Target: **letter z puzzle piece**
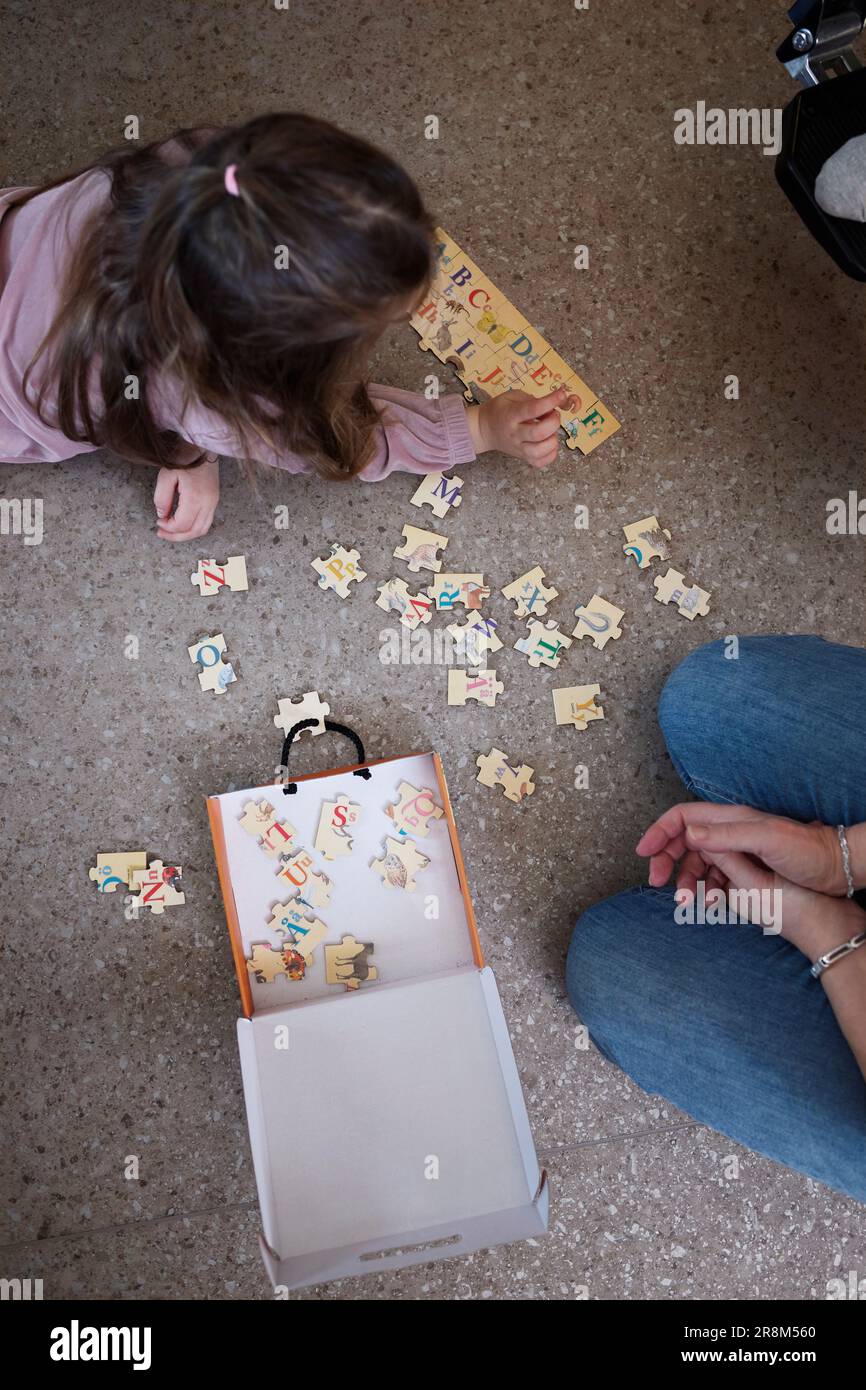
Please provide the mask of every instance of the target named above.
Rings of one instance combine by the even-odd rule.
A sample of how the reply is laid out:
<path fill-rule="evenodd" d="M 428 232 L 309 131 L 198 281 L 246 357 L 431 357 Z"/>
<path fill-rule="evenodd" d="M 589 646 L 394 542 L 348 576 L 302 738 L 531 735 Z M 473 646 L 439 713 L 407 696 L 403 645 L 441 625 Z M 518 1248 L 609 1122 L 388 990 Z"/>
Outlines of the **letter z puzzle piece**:
<path fill-rule="evenodd" d="M 226 645 L 223 634 L 218 634 L 211 638 L 206 638 L 188 648 L 190 659 L 201 668 L 198 677 L 202 691 L 212 691 L 217 694 L 224 693 L 227 685 L 236 681 L 236 676 L 231 665 L 223 661 Z"/>
<path fill-rule="evenodd" d="M 373 871 L 379 874 L 385 887 L 397 887 L 413 893 L 417 887 L 414 876 L 429 865 L 430 860 L 419 852 L 411 841 L 404 839 L 399 840 L 386 836 L 385 845 L 385 852 L 381 858 L 374 859 L 371 864 Z"/>
<path fill-rule="evenodd" d="M 539 621 L 530 622 L 528 635 L 515 642 L 515 648 L 528 656 L 530 666 L 537 668 L 543 664 L 553 668 L 558 667 L 562 649 L 568 649 L 572 644 L 572 639 L 561 633 L 552 619 L 545 624 Z"/>
<path fill-rule="evenodd" d="M 442 561 L 437 555 L 437 551 L 446 547 L 448 543 L 447 537 L 407 524 L 402 527 L 404 542 L 393 552 L 394 557 L 405 561 L 412 572 L 417 574 L 422 568 L 437 572 L 441 570 Z"/>
<path fill-rule="evenodd" d="M 132 876 L 133 890 L 139 889 L 139 896 L 134 905 L 136 912 L 143 907 L 148 907 L 156 915 L 161 915 L 167 906 L 182 905 L 185 901 L 185 895 L 177 890 L 183 870 L 178 866 L 165 866 L 162 860 L 155 860 L 147 869 L 134 871 Z"/>
<path fill-rule="evenodd" d="M 274 906 L 268 925 L 269 929 L 279 934 L 288 936 L 291 947 L 302 955 L 307 965 L 311 965 L 314 950 L 323 941 L 327 931 L 326 925 L 317 918 L 307 916 L 297 898 L 291 898 L 285 903 Z"/>
<path fill-rule="evenodd" d="M 557 725 L 572 725 L 583 732 L 586 728 L 589 721 L 605 718 L 603 707 L 595 704 L 595 697 L 600 694 L 600 687 L 597 683 L 582 686 L 559 688 L 552 691 L 556 721 Z"/>
<path fill-rule="evenodd" d="M 443 472 L 427 474 L 410 499 L 411 504 L 419 508 L 425 505 L 430 506 L 435 516 L 440 519 L 444 518 L 450 509 L 459 507 L 462 501 L 463 480 L 455 475 L 449 477 Z"/>
<path fill-rule="evenodd" d="M 656 576 L 653 582 L 656 590 L 655 598 L 663 604 L 675 603 L 680 614 L 692 621 L 696 615 L 706 616 L 709 612 L 710 593 L 695 585 L 687 585 L 682 574 L 670 567 L 664 576 Z"/>
<path fill-rule="evenodd" d="M 339 944 L 328 945 L 324 948 L 326 984 L 344 984 L 347 990 L 356 991 L 361 984 L 378 979 L 378 970 L 370 965 L 368 959 L 374 952 L 374 944 L 358 942 L 352 935 L 346 935 Z"/>
<path fill-rule="evenodd" d="M 426 837 L 429 831 L 430 820 L 441 818 L 444 813 L 442 807 L 436 803 L 432 790 L 425 788 L 420 790 L 403 780 L 398 787 L 398 799 L 396 804 L 389 804 L 385 809 L 387 815 L 392 819 L 396 831 L 403 836 L 411 833 Z"/>
<path fill-rule="evenodd" d="M 413 594 L 403 578 L 392 578 L 381 583 L 377 587 L 379 596 L 376 600 L 376 605 L 387 612 L 397 612 L 400 624 L 413 631 L 421 624 L 425 624 L 431 622 L 433 605 L 430 598 L 421 593 Z"/>
<path fill-rule="evenodd" d="M 501 590 L 504 596 L 515 603 L 515 614 L 518 618 L 541 617 L 547 612 L 548 604 L 559 595 L 555 587 L 544 585 L 544 572 L 541 566 L 535 566 Z"/>
<path fill-rule="evenodd" d="M 594 594 L 587 605 L 575 608 L 575 616 L 578 620 L 572 635 L 577 638 L 591 637 L 594 646 L 601 651 L 610 639 L 617 639 L 623 634 L 619 624 L 625 612 L 598 595 Z"/>
<path fill-rule="evenodd" d="M 303 980 L 306 970 L 306 962 L 303 956 L 291 946 L 275 948 L 268 943 L 254 943 L 252 949 L 252 955 L 246 962 L 249 973 L 259 983 L 273 983 L 278 976 L 282 975 L 291 980 Z"/>
<path fill-rule="evenodd" d="M 532 794 L 535 788 L 532 778 L 534 774 L 534 769 L 525 764 L 513 766 L 508 763 L 506 754 L 497 748 L 492 748 L 488 754 L 479 755 L 476 760 L 479 771 L 476 780 L 484 786 L 492 788 L 502 786 L 506 798 L 515 803 L 519 803 L 523 798 Z"/>
<path fill-rule="evenodd" d="M 232 591 L 248 591 L 248 585 L 245 556 L 230 556 L 224 565 L 217 565 L 213 559 L 199 561 L 196 571 L 190 576 L 192 584 L 198 587 L 201 596 L 210 596 L 219 592 L 220 588 L 227 587 Z"/>
<path fill-rule="evenodd" d="M 504 685 L 496 679 L 496 669 L 471 670 L 451 669 L 448 673 L 447 701 L 450 706 L 462 706 L 466 704 L 467 699 L 473 699 L 489 707 L 495 706 L 496 696 L 504 691 Z"/>
<path fill-rule="evenodd" d="M 652 560 L 658 558 L 664 560 L 670 556 L 670 549 L 667 543 L 671 540 L 671 532 L 661 527 L 656 516 L 651 516 L 621 528 L 627 540 L 622 549 L 625 555 L 634 557 L 640 570 L 648 568 Z"/>
<path fill-rule="evenodd" d="M 485 617 L 478 612 L 468 616 L 464 625 L 454 623 L 445 628 L 454 640 L 456 659 L 473 666 L 479 665 L 485 658 L 487 652 L 494 653 L 502 648 L 503 644 L 496 632 L 497 624 L 492 618 Z"/>
<path fill-rule="evenodd" d="M 96 865 L 88 870 L 89 879 L 97 883 L 99 893 L 114 893 L 119 885 L 125 889 L 130 889 L 134 886 L 132 876 L 135 871 L 147 868 L 147 857 L 145 852 L 118 852 L 97 855 Z"/>
<path fill-rule="evenodd" d="M 490 589 L 483 584 L 483 574 L 468 574 L 447 573 L 439 574 L 426 591 L 435 602 L 437 610 L 451 610 L 458 604 L 463 604 L 467 609 L 480 610 L 482 601 L 490 596 Z"/>
<path fill-rule="evenodd" d="M 302 697 L 290 699 L 278 699 L 279 714 L 273 720 L 275 726 L 283 731 L 284 736 L 299 722 L 309 719 L 317 719 L 317 725 L 301 731 L 299 737 L 307 733 L 315 736 L 325 732 L 324 719 L 330 715 L 330 705 L 321 701 L 317 691 L 306 692 Z"/>
<path fill-rule="evenodd" d="M 325 559 L 318 558 L 310 563 L 318 574 L 318 586 L 322 589 L 332 589 L 342 599 L 346 599 L 350 592 L 349 585 L 353 582 L 361 582 L 368 576 L 359 566 L 359 552 L 353 549 L 348 551 L 341 545 L 333 542 L 330 556 Z"/>
<path fill-rule="evenodd" d="M 345 796 L 338 799 L 324 802 L 321 810 L 318 828 L 313 846 L 328 860 L 351 853 L 353 841 L 348 828 L 355 825 L 359 819 L 360 807 Z"/>

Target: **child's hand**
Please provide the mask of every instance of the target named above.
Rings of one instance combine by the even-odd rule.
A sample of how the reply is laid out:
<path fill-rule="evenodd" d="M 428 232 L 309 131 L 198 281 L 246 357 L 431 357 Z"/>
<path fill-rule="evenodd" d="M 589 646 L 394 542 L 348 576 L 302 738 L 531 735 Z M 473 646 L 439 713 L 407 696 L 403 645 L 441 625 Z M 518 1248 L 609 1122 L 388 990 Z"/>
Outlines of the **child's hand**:
<path fill-rule="evenodd" d="M 562 387 L 545 396 L 537 397 L 517 389 L 509 391 L 477 407 L 470 407 L 467 411 L 470 432 L 477 453 L 496 451 L 521 459 L 536 468 L 545 468 L 556 459 L 559 447 L 558 434 L 561 420 L 554 406 L 564 406 L 569 393 Z"/>
<path fill-rule="evenodd" d="M 219 459 L 209 454 L 205 461 L 193 469 L 177 469 L 163 468 L 159 470 L 154 496 L 154 502 L 158 516 L 157 533 L 161 538 L 172 541 L 188 541 L 202 537 L 210 530 L 219 497 Z M 175 496 L 177 500 L 176 510 L 172 513 Z"/>

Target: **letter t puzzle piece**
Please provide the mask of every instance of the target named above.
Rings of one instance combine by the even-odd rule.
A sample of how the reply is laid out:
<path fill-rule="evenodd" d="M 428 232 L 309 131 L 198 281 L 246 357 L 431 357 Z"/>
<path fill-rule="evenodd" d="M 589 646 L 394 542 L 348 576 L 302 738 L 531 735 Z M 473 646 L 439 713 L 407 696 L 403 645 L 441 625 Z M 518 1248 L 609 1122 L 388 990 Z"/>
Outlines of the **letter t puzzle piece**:
<path fill-rule="evenodd" d="M 507 799 L 518 804 L 525 796 L 531 795 L 536 789 L 532 780 L 534 769 L 525 764 L 514 767 L 509 764 L 505 753 L 497 748 L 492 748 L 489 754 L 478 755 L 476 761 L 479 771 L 476 781 L 489 788 L 501 786 Z"/>
<path fill-rule="evenodd" d="M 311 562 L 312 567 L 319 573 L 318 586 L 323 589 L 333 589 L 341 599 L 346 599 L 350 592 L 349 586 L 353 581 L 361 582 L 368 576 L 359 566 L 359 552 L 355 549 L 348 551 L 337 543 L 332 543 L 330 556 L 326 559 L 318 558 Z"/>
<path fill-rule="evenodd" d="M 709 612 L 709 593 L 696 585 L 688 586 L 682 574 L 670 567 L 664 576 L 656 576 L 653 582 L 656 590 L 655 598 L 663 604 L 675 603 L 680 614 L 692 621 L 696 615 L 706 616 Z"/>

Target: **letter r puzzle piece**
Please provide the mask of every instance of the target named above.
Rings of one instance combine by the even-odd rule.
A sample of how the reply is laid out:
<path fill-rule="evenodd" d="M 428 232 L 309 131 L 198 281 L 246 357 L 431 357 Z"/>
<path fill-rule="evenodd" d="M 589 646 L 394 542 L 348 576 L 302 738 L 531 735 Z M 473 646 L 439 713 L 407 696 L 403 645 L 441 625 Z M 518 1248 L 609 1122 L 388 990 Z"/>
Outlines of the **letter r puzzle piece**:
<path fill-rule="evenodd" d="M 450 706 L 464 706 L 468 698 L 490 707 L 495 706 L 496 696 L 504 691 L 504 685 L 496 679 L 496 669 L 471 670 L 451 669 L 448 673 L 447 701 Z"/>
<path fill-rule="evenodd" d="M 572 644 L 572 640 L 559 631 L 554 620 L 549 620 L 546 624 L 539 621 L 533 621 L 528 624 L 529 633 L 514 644 L 516 649 L 528 656 L 530 666 L 537 668 L 542 664 L 554 668 L 559 666 L 561 650 L 568 649 Z"/>
<path fill-rule="evenodd" d="M 353 549 L 348 551 L 340 544 L 332 543 L 330 557 L 325 559 L 317 558 L 310 563 L 318 574 L 318 586 L 323 589 L 332 589 L 342 599 L 346 599 L 350 592 L 349 585 L 353 582 L 361 582 L 368 576 L 359 566 L 359 552 Z"/>
<path fill-rule="evenodd" d="M 451 507 L 459 507 L 462 501 L 463 480 L 455 475 L 449 477 L 443 472 L 427 474 L 410 499 L 411 504 L 420 507 L 426 505 L 430 506 L 435 516 L 440 519 L 444 518 Z"/>
<path fill-rule="evenodd" d="M 534 567 L 505 587 L 501 591 L 504 596 L 515 603 L 515 616 L 520 618 L 541 617 L 547 612 L 548 604 L 559 595 L 555 587 L 544 585 L 544 572 L 541 566 Z"/>
<path fill-rule="evenodd" d="M 671 551 L 668 543 L 671 539 L 671 531 L 661 528 L 657 517 L 651 516 L 621 528 L 627 540 L 622 549 L 625 555 L 634 557 L 640 569 L 648 568 L 654 558 L 667 559 Z"/>
<path fill-rule="evenodd" d="M 245 556 L 230 556 L 224 565 L 217 565 L 213 559 L 199 561 L 196 571 L 190 576 L 192 584 L 198 587 L 201 596 L 210 596 L 219 592 L 220 588 L 226 587 L 235 592 L 248 590 Z"/>
<path fill-rule="evenodd" d="M 458 604 L 463 604 L 465 608 L 475 610 L 480 609 L 482 601 L 490 596 L 490 588 L 484 586 L 483 575 L 479 573 L 473 574 L 446 573 L 439 574 L 426 591 L 435 602 L 437 610 L 451 610 Z"/>
<path fill-rule="evenodd" d="M 575 615 L 578 620 L 572 635 L 577 638 L 591 637 L 595 647 L 601 651 L 610 639 L 617 639 L 623 634 L 619 624 L 625 612 L 595 593 L 587 605 L 575 608 Z"/>
<path fill-rule="evenodd" d="M 519 803 L 523 798 L 533 793 L 535 789 L 532 779 L 535 769 L 525 764 L 514 766 L 510 765 L 506 754 L 498 748 L 492 748 L 488 754 L 479 755 L 475 760 L 479 770 L 476 780 L 482 785 L 492 788 L 502 786 L 506 798 L 515 803 Z"/>
<path fill-rule="evenodd" d="M 605 718 L 603 707 L 595 704 L 595 697 L 600 694 L 600 687 L 597 683 L 587 685 L 554 689 L 552 692 L 557 725 L 572 725 L 583 732 L 586 728 L 589 721 Z"/>
<path fill-rule="evenodd" d="M 709 612 L 710 593 L 695 585 L 687 585 L 682 574 L 670 567 L 664 576 L 656 576 L 653 582 L 656 590 L 655 598 L 663 604 L 676 603 L 679 612 L 691 621 L 696 615 L 706 616 Z"/>
<path fill-rule="evenodd" d="M 447 537 L 407 524 L 402 527 L 404 542 L 393 552 L 394 557 L 405 561 L 412 572 L 417 574 L 422 568 L 435 572 L 441 571 L 442 561 L 437 555 L 437 551 L 446 547 L 448 543 Z"/>

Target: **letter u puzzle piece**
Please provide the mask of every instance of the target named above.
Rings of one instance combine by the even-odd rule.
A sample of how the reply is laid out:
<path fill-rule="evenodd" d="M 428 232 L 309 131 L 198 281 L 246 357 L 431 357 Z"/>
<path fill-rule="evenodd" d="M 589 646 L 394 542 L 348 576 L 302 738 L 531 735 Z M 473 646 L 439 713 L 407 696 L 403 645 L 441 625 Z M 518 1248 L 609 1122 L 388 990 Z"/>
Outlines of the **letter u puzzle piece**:
<path fill-rule="evenodd" d="M 404 541 L 393 553 L 394 557 L 405 561 L 412 573 L 419 573 L 422 568 L 436 573 L 441 570 L 442 561 L 437 554 L 437 550 L 444 550 L 448 543 L 448 538 L 429 531 L 407 524 L 402 527 Z"/>
<path fill-rule="evenodd" d="M 325 559 L 317 558 L 310 563 L 318 574 L 318 586 L 322 589 L 332 589 L 342 599 L 349 597 L 351 583 L 363 581 L 368 576 L 359 566 L 359 552 L 353 549 L 348 551 L 340 544 L 332 543 L 330 556 Z"/>
<path fill-rule="evenodd" d="M 290 980 L 302 980 L 305 975 L 307 962 L 301 953 L 289 945 L 276 948 L 267 943 L 255 943 L 252 947 L 252 954 L 245 963 L 251 976 L 259 983 L 272 983 L 281 974 Z"/>
<path fill-rule="evenodd" d="M 651 516 L 621 528 L 627 540 L 622 549 L 624 554 L 635 558 L 639 569 L 648 568 L 652 560 L 659 558 L 665 561 L 671 553 L 668 543 L 671 539 L 671 532 L 661 527 L 657 517 Z"/>
<path fill-rule="evenodd" d="M 483 600 L 490 596 L 490 588 L 484 586 L 484 574 L 443 573 L 438 575 L 426 591 L 434 601 L 438 610 L 451 610 L 458 604 L 463 604 L 467 610 L 479 610 Z"/>
<path fill-rule="evenodd" d="M 451 669 L 448 673 L 447 701 L 450 706 L 464 706 L 468 698 L 490 707 L 495 706 L 496 696 L 504 691 L 504 685 L 496 679 L 496 669 L 469 670 Z"/>
<path fill-rule="evenodd" d="M 463 625 L 456 623 L 449 625 L 446 629 L 455 642 L 455 653 L 457 661 L 464 661 L 471 666 L 477 666 L 485 659 L 487 652 L 494 653 L 502 648 L 503 644 L 496 631 L 497 625 L 494 619 L 475 613 L 468 617 Z"/>
<path fill-rule="evenodd" d="M 203 639 L 188 648 L 190 659 L 201 668 L 198 677 L 202 691 L 212 691 L 217 694 L 224 693 L 228 684 L 232 683 L 237 679 L 232 666 L 223 659 L 227 647 L 223 634 L 218 634 L 213 637 Z"/>
<path fill-rule="evenodd" d="M 528 635 L 515 642 L 515 648 L 528 656 L 530 666 L 537 668 L 543 665 L 553 668 L 559 667 L 561 650 L 568 649 L 572 644 L 572 640 L 559 631 L 554 620 L 550 620 L 545 624 L 539 621 L 530 622 Z"/>
<path fill-rule="evenodd" d="M 166 907 L 183 904 L 186 896 L 177 889 L 183 870 L 178 866 L 165 866 L 162 860 L 156 860 L 146 869 L 134 871 L 132 875 L 133 889 L 139 890 L 138 900 L 133 904 L 137 911 L 146 906 L 156 915 L 161 915 Z"/>
<path fill-rule="evenodd" d="M 325 732 L 324 719 L 330 715 L 330 705 L 321 701 L 318 692 L 311 691 L 298 698 L 277 700 L 279 712 L 273 721 L 275 726 L 283 731 L 284 736 L 298 723 L 304 720 L 313 719 L 317 721 L 316 725 L 301 731 L 299 738 L 307 733 L 315 736 Z"/>
<path fill-rule="evenodd" d="M 399 616 L 399 622 L 410 630 L 414 630 L 421 624 L 429 623 L 432 619 L 433 603 L 429 596 L 419 593 L 413 594 L 405 580 L 401 578 L 392 578 L 377 585 L 379 597 L 375 601 L 377 606 L 387 612 L 396 612 Z"/>
<path fill-rule="evenodd" d="M 605 718 L 603 707 L 595 704 L 595 697 L 600 694 L 600 687 L 597 683 L 579 686 L 554 689 L 552 693 L 556 720 L 557 725 L 571 725 L 584 732 L 589 721 Z"/>
<path fill-rule="evenodd" d="M 390 836 L 385 839 L 385 852 L 381 857 L 372 861 L 371 868 L 379 874 L 385 887 L 397 887 L 413 893 L 417 887 L 414 876 L 429 865 L 430 860 L 419 852 L 411 841 L 404 839 L 398 840 Z"/>
<path fill-rule="evenodd" d="M 441 818 L 444 814 L 443 809 L 435 800 L 432 790 L 428 788 L 419 789 L 403 780 L 398 786 L 398 799 L 396 804 L 389 804 L 385 809 L 387 815 L 392 819 L 396 831 L 401 835 L 414 834 L 424 837 L 428 834 L 430 821 Z"/>
<path fill-rule="evenodd" d="M 97 855 L 96 866 L 89 869 L 88 874 L 90 879 L 97 883 L 99 893 L 114 893 L 119 885 L 126 891 L 133 887 L 133 873 L 138 870 L 144 870 L 147 866 L 147 857 L 145 852 L 116 852 Z"/>
<path fill-rule="evenodd" d="M 374 944 L 358 942 L 352 935 L 346 935 L 339 944 L 328 945 L 324 948 L 326 984 L 343 984 L 347 990 L 356 991 L 362 983 L 374 981 L 378 978 L 378 970 L 369 963 L 369 958 L 374 952 Z"/>
<path fill-rule="evenodd" d="M 314 869 L 312 857 L 306 850 L 301 849 L 290 857 L 282 857 L 278 876 L 294 889 L 299 901 L 310 908 L 324 907 L 329 904 L 333 884 L 328 876 Z"/>
<path fill-rule="evenodd" d="M 663 604 L 675 603 L 680 614 L 692 621 L 696 615 L 706 616 L 709 612 L 710 593 L 695 585 L 687 585 L 682 574 L 670 567 L 664 576 L 656 576 L 653 582 L 656 590 L 655 598 Z"/>
<path fill-rule="evenodd" d="M 440 519 L 444 518 L 452 507 L 458 508 L 462 501 L 463 480 L 455 475 L 450 477 L 441 472 L 427 474 L 410 499 L 411 504 L 419 508 L 425 505 L 430 506 L 435 516 Z"/>
<path fill-rule="evenodd" d="M 479 770 L 476 780 L 484 786 L 492 788 L 501 786 L 507 799 L 517 803 L 534 792 L 535 788 L 532 778 L 535 770 L 526 764 L 515 766 L 510 765 L 506 754 L 498 748 L 492 748 L 488 754 L 481 754 L 475 759 Z"/>
<path fill-rule="evenodd" d="M 625 612 L 595 593 L 588 604 L 575 609 L 575 616 L 578 620 L 573 633 L 574 638 L 590 637 L 595 647 L 601 651 L 610 639 L 617 639 L 623 634 L 619 624 Z"/>
<path fill-rule="evenodd" d="M 544 572 L 541 566 L 535 566 L 501 590 L 502 594 L 515 604 L 515 614 L 518 618 L 541 617 L 547 612 L 548 604 L 559 595 L 556 587 L 544 585 Z"/>
<path fill-rule="evenodd" d="M 190 576 L 192 584 L 198 587 L 201 596 L 210 596 L 219 592 L 222 587 L 226 587 L 235 592 L 248 590 L 245 556 L 230 556 L 224 565 L 217 565 L 213 559 L 199 561 L 196 571 Z"/>
<path fill-rule="evenodd" d="M 359 819 L 360 807 L 350 801 L 347 796 L 323 802 L 319 822 L 313 846 L 328 860 L 349 854 L 352 848 L 353 838 L 348 828 L 354 826 Z"/>

